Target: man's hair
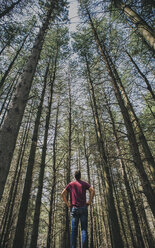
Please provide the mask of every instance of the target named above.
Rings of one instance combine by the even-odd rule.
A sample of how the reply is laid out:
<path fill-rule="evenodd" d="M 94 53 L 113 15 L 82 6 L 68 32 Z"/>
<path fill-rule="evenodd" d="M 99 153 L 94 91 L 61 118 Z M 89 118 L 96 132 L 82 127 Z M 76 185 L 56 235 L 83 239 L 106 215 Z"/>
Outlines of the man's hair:
<path fill-rule="evenodd" d="M 75 176 L 76 180 L 79 180 L 81 178 L 81 174 L 80 170 L 79 170 L 75 172 Z"/>

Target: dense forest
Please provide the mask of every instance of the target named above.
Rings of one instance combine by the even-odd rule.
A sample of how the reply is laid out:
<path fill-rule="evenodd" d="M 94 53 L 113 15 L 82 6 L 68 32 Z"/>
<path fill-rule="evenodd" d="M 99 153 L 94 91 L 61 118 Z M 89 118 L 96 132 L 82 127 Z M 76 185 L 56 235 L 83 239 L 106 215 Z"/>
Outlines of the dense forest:
<path fill-rule="evenodd" d="M 154 131 L 155 123 L 155 77 L 154 62 L 155 40 L 153 29 L 155 21 L 154 16 L 155 4 L 154 0 L 58 0 L 0 0 L 0 136 L 0 248 L 70 248 L 70 215 L 69 210 L 62 200 L 61 193 L 65 186 L 74 179 L 74 170 L 81 169 L 82 179 L 91 184 L 95 190 L 95 196 L 92 204 L 89 208 L 89 223 L 88 227 L 90 248 L 155 248 L 155 189 L 154 185 L 155 179 L 155 135 Z M 74 19 L 69 19 L 70 4 L 76 2 L 78 8 L 78 18 L 75 31 L 71 31 L 70 28 Z M 82 248 L 80 227 L 79 227 L 77 248 Z"/>

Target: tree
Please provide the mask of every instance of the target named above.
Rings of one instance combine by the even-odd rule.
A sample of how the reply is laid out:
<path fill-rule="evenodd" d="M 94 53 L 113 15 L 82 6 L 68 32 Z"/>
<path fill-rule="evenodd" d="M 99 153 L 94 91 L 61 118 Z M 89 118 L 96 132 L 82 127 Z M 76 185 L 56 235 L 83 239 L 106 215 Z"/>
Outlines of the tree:
<path fill-rule="evenodd" d="M 6 157 L 5 170 L 5 188 L 1 202 L 0 211 L 0 247 L 52 247 L 56 248 L 65 247 L 69 248 L 70 232 L 70 219 L 69 212 L 62 201 L 61 193 L 68 182 L 74 180 L 74 170 L 81 169 L 82 180 L 87 181 L 94 187 L 96 192 L 92 205 L 88 208 L 89 214 L 88 223 L 89 247 L 128 247 L 154 247 L 153 229 L 154 225 L 154 208 L 153 175 L 155 166 L 153 158 L 154 146 L 154 83 L 152 51 L 138 30 L 139 26 L 132 21 L 119 6 L 114 5 L 114 1 L 84 0 L 79 2 L 79 9 L 80 21 L 76 31 L 72 34 L 68 32 L 67 21 L 67 1 L 24 1 L 11 0 L 2 2 L 1 13 L 15 2 L 16 4 L 12 10 L 4 15 L 0 20 L 1 39 L 0 43 L 1 63 L 1 71 L 0 80 L 3 84 L 0 96 L 0 124 L 4 132 L 3 141 L 0 146 Z M 138 0 L 116 1 L 132 10 L 152 28 L 154 18 L 152 12 L 153 1 Z M 33 71 L 24 71 L 26 63 L 32 64 L 35 59 Z M 82 248 L 80 227 L 79 227 L 77 245 Z M 9 127 L 9 120 L 12 133 L 8 134 L 5 128 Z M 50 15 L 48 23 L 44 27 L 48 14 Z M 21 75 L 29 75 L 22 81 Z M 6 156 L 11 151 L 11 160 Z M 34 47 L 39 38 L 41 42 Z M 4 165 L 0 163 L 1 169 Z"/>
<path fill-rule="evenodd" d="M 17 51 L 15 55 L 8 68 L 5 72 L 0 82 L 0 89 L 2 87 L 6 79 L 14 64 L 17 58 L 20 53 L 20 52 L 22 49 L 29 34 L 27 34 L 18 50 Z"/>
<path fill-rule="evenodd" d="M 36 117 L 35 124 L 33 132 L 31 147 L 29 156 L 27 169 L 26 174 L 24 187 L 23 191 L 22 198 L 19 211 L 18 218 L 15 235 L 13 245 L 14 248 L 21 247 L 23 246 L 24 242 L 24 233 L 26 217 L 28 206 L 29 199 L 30 195 L 30 192 L 32 184 L 32 176 L 35 159 L 36 149 L 37 148 L 38 134 L 41 116 L 46 87 L 47 83 L 47 78 L 49 69 L 49 65 L 48 63 L 46 70 L 45 75 L 43 88 L 39 106 L 38 107 L 37 115 Z"/>
<path fill-rule="evenodd" d="M 30 247 L 37 247 L 38 230 L 39 226 L 39 218 L 40 214 L 41 202 L 43 188 L 43 184 L 45 168 L 46 162 L 45 164 L 46 157 L 47 143 L 49 128 L 51 112 L 51 109 L 53 97 L 53 89 L 55 81 L 57 67 L 57 63 L 59 50 L 60 49 L 57 45 L 57 47 L 54 64 L 53 75 L 52 79 L 50 81 L 51 86 L 50 88 L 50 92 L 48 108 L 46 116 L 45 130 L 43 147 L 42 150 L 42 155 L 40 168 L 39 177 L 39 182 L 37 196 L 35 206 L 35 210 L 33 222 L 33 227 L 31 239 Z"/>
<path fill-rule="evenodd" d="M 126 105 L 126 99 L 129 105 L 129 101 L 127 99 L 127 95 L 124 103 L 121 93 L 125 93 L 125 91 L 118 74 L 113 63 L 111 58 L 110 57 L 104 44 L 101 44 L 99 37 L 95 28 L 89 12 L 87 8 L 86 10 L 89 17 L 91 27 L 93 32 L 98 46 L 105 61 L 109 75 L 111 78 L 116 96 L 117 99 L 119 103 L 119 105 L 123 115 L 124 121 L 125 122 L 128 134 L 128 138 L 130 143 L 130 145 L 134 160 L 136 164 L 136 167 L 140 175 L 145 194 L 148 200 L 150 206 L 154 215 L 155 215 L 154 208 L 154 204 L 152 200 L 152 196 L 154 199 L 154 194 L 153 190 L 143 166 L 142 160 L 140 155 L 139 148 L 137 143 L 135 134 L 134 129 L 131 122 L 131 118 Z M 152 160 L 152 168 L 154 174 L 154 160 L 152 155 L 148 157 Z M 139 119 L 137 119 L 135 114 L 132 109 L 132 114 L 136 120 L 136 121 Z M 145 141 L 145 139 L 143 135 L 142 136 L 141 142 Z M 146 142 L 143 149 L 148 148 Z M 126 94 L 123 94 L 124 97 Z M 140 124 L 137 121 L 138 125 Z M 141 129 L 140 127 L 140 131 L 142 131 Z"/>
<path fill-rule="evenodd" d="M 51 1 L 47 14 L 41 29 L 40 30 L 34 44 L 31 55 L 28 60 L 24 68 L 23 73 L 17 87 L 14 97 L 12 101 L 12 105 L 10 108 L 7 116 L 0 131 L 0 159 L 1 163 L 0 168 L 1 173 L 0 174 L 0 200 L 2 197 L 3 191 L 9 170 L 17 138 L 18 133 L 24 112 L 29 95 L 33 79 L 36 69 L 42 48 L 45 34 L 48 28 L 51 18 L 54 19 L 59 12 L 63 6 L 64 2 L 63 0 L 57 5 L 55 1 Z M 52 12 L 53 14 L 55 16 L 52 16 Z M 55 12 L 56 9 L 58 12 Z"/>
<path fill-rule="evenodd" d="M 5 10 L 4 8 L 0 13 L 0 18 L 1 18 L 10 13 L 14 8 L 16 6 L 23 1 L 21 0 L 17 0 L 16 2 L 12 2 L 10 6 L 9 5 L 5 6 Z M 3 6 L 2 4 L 1 8 Z"/>
<path fill-rule="evenodd" d="M 153 29 L 144 21 L 146 20 L 144 20 L 129 6 L 125 4 L 122 1 L 114 0 L 113 1 L 116 7 L 120 9 L 132 22 L 136 27 L 136 28 L 139 33 L 146 41 L 149 45 L 149 46 L 155 50 L 155 38 L 153 33 Z"/>

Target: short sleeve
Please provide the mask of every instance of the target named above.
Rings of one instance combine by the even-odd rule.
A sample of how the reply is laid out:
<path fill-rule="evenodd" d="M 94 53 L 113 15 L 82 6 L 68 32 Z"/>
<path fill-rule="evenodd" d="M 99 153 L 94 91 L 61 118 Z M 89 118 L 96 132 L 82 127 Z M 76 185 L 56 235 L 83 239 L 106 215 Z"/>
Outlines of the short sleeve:
<path fill-rule="evenodd" d="M 65 188 L 69 193 L 70 191 L 70 182 Z"/>
<path fill-rule="evenodd" d="M 85 189 L 88 190 L 91 186 L 89 183 L 85 182 Z"/>

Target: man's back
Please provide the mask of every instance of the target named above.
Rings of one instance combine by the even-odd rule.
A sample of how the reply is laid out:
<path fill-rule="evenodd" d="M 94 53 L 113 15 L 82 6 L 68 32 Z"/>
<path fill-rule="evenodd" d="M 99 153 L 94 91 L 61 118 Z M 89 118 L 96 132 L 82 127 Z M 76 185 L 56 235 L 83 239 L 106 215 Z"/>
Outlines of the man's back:
<path fill-rule="evenodd" d="M 69 183 L 66 187 L 66 189 L 69 193 L 70 191 L 71 203 L 72 206 L 81 207 L 86 205 L 86 189 L 87 191 L 90 187 L 90 183 L 89 185 L 88 183 L 81 180 L 76 180 L 76 181 Z"/>

